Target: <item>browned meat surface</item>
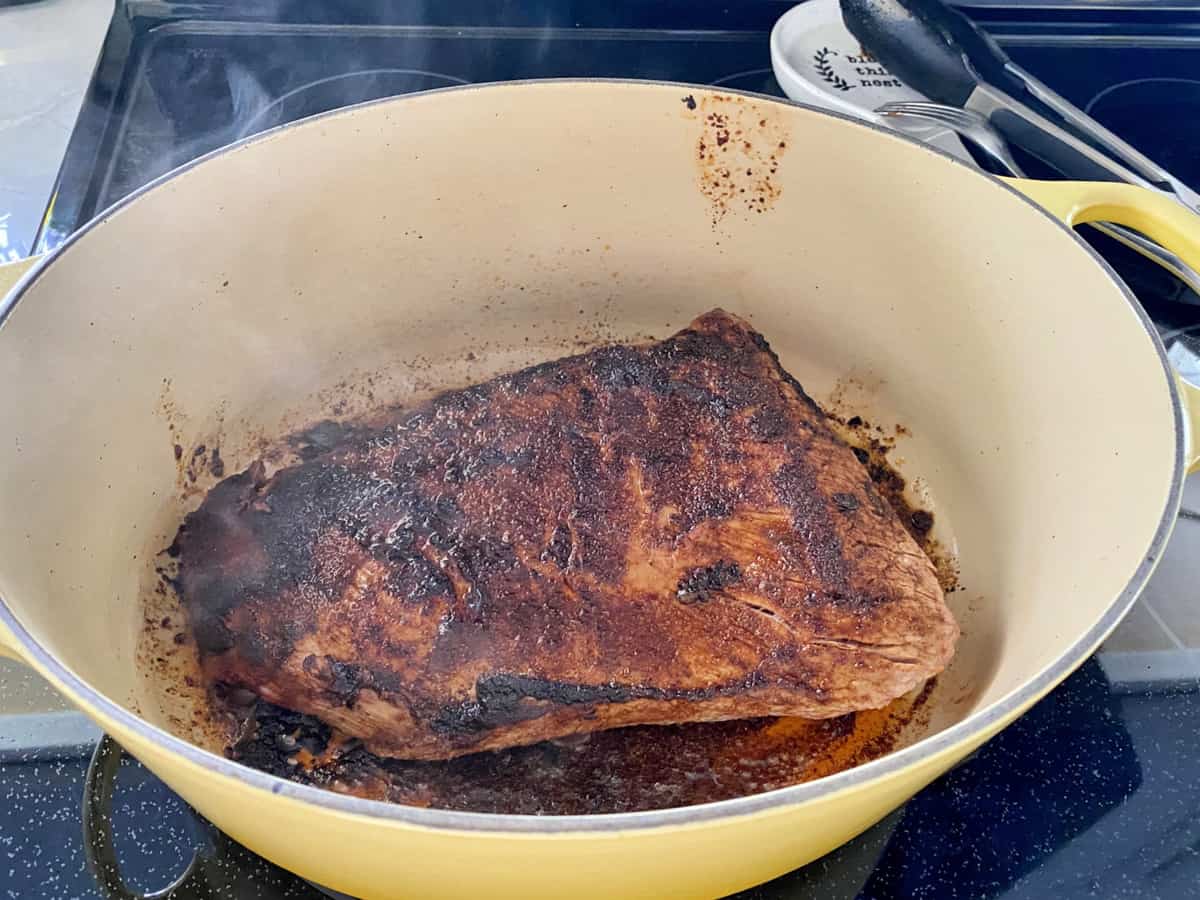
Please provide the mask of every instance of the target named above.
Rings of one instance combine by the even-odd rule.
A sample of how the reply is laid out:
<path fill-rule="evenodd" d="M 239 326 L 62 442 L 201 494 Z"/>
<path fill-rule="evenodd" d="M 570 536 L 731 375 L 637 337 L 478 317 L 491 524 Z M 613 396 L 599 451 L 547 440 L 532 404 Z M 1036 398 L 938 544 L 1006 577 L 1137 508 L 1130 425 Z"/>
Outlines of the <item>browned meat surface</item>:
<path fill-rule="evenodd" d="M 374 429 L 352 431 L 331 450 L 267 477 L 261 463 L 218 484 L 178 534 L 181 591 L 209 679 L 249 689 L 273 703 L 315 716 L 387 757 L 437 759 L 622 726 L 722 720 L 774 715 L 826 718 L 884 705 L 943 669 L 959 634 L 928 560 L 875 489 L 867 473 L 756 332 L 736 317 L 715 310 L 670 339 L 647 346 L 611 346 L 442 395 Z"/>
<path fill-rule="evenodd" d="M 870 761 L 893 750 L 910 724 L 922 727 L 933 680 L 916 697 L 903 697 L 885 707 L 826 719 L 762 718 L 663 726 L 633 726 L 436 761 L 385 759 L 368 754 L 356 741 L 348 740 L 313 718 L 258 701 L 248 713 L 240 738 L 227 750 L 232 759 L 279 777 L 369 799 L 444 809 L 507 814 L 568 815 L 618 813 L 692 805 L 750 795 L 802 783 Z"/>

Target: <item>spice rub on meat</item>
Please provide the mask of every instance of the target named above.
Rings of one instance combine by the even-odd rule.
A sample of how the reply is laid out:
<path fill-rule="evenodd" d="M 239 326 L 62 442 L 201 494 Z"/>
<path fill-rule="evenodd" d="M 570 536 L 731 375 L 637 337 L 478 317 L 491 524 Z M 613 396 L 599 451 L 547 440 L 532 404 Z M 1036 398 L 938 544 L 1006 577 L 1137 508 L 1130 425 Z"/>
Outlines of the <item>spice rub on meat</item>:
<path fill-rule="evenodd" d="M 929 561 L 872 484 L 867 472 L 760 336 L 739 318 L 716 309 L 665 341 L 642 346 L 608 346 L 442 395 L 377 427 L 352 429 L 330 449 L 268 477 L 261 462 L 219 483 L 179 530 L 179 586 L 209 680 L 254 691 L 271 702 L 318 718 L 386 757 L 437 759 L 623 726 L 724 720 L 777 715 L 824 719 L 884 705 L 941 671 L 953 654 L 958 631 Z"/>

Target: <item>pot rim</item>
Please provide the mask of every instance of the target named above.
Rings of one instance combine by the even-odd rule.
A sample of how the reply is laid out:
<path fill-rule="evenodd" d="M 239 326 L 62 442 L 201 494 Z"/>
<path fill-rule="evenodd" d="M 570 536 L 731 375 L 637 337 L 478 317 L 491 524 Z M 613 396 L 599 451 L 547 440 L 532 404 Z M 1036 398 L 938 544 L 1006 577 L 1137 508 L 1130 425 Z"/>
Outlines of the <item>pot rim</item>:
<path fill-rule="evenodd" d="M 421 101 L 438 94 L 474 91 L 528 90 L 570 85 L 742 96 L 760 102 L 798 108 L 836 119 L 918 147 L 986 179 L 1070 235 L 1107 274 L 1136 315 L 1157 353 L 1171 401 L 1175 440 L 1175 456 L 1167 502 L 1153 536 L 1135 572 L 1099 620 L 1044 669 L 1015 690 L 950 727 L 865 764 L 808 782 L 752 795 L 690 806 L 636 812 L 555 816 L 469 812 L 421 808 L 339 794 L 329 790 L 296 783 L 237 763 L 190 743 L 146 721 L 91 687 L 49 652 L 18 622 L 4 597 L 0 595 L 0 622 L 12 632 L 21 655 L 57 680 L 88 711 L 93 710 L 132 733 L 198 766 L 252 788 L 330 810 L 396 825 L 454 831 L 530 835 L 610 834 L 699 824 L 780 809 L 884 779 L 972 739 L 1032 704 L 1070 674 L 1104 639 L 1134 603 L 1153 570 L 1170 535 L 1181 500 L 1187 439 L 1176 379 L 1155 327 L 1127 286 L 1103 258 L 1065 223 L 1001 180 L 917 139 L 844 114 L 759 93 L 668 81 L 615 78 L 556 78 L 492 82 L 452 86 L 362 102 L 280 125 L 206 153 L 150 181 L 97 215 L 26 272 L 0 304 L 0 328 L 43 271 L 56 263 L 69 248 L 120 211 L 163 184 L 216 157 L 277 138 L 283 131 L 378 105 Z"/>

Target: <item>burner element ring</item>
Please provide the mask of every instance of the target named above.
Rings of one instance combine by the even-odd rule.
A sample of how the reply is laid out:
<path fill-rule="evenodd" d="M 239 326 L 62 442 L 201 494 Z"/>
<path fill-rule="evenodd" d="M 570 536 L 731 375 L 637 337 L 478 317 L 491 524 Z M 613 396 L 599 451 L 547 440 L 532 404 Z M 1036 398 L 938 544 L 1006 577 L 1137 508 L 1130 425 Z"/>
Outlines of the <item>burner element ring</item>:
<path fill-rule="evenodd" d="M 380 98 L 444 87 L 467 85 L 469 81 L 455 76 L 415 69 L 385 69 L 381 68 L 342 73 L 313 81 L 291 89 L 255 111 L 239 129 L 237 136 L 241 138 L 287 123 L 342 107 Z"/>

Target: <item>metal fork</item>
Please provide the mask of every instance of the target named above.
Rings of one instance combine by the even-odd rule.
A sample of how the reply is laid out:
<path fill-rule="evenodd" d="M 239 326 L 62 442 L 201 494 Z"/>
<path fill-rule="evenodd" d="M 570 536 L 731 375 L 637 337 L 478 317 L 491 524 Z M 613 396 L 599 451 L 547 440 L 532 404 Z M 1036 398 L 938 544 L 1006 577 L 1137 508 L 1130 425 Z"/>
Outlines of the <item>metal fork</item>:
<path fill-rule="evenodd" d="M 1007 142 L 983 115 L 973 110 L 925 101 L 897 101 L 882 105 L 874 111 L 897 126 L 898 130 L 904 130 L 905 123 L 938 124 L 950 129 L 974 146 L 1002 172 L 1024 178 L 1023 172 L 1009 150 Z M 1120 225 L 1105 223 L 1092 223 L 1093 227 L 1158 264 L 1181 280 L 1196 294 L 1200 296 L 1200 275 L 1174 254 L 1135 231 Z"/>

